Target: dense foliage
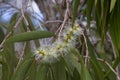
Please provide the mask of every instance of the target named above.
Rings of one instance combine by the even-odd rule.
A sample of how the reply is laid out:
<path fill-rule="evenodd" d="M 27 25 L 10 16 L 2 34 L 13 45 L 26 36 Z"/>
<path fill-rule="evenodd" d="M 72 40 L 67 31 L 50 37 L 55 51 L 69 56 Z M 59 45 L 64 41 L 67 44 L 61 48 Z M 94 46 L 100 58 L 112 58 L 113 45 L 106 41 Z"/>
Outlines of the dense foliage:
<path fill-rule="evenodd" d="M 0 3 L 0 79 L 3 80 L 120 80 L 120 34 L 120 0 L 34 0 L 19 0 L 1 0 Z"/>

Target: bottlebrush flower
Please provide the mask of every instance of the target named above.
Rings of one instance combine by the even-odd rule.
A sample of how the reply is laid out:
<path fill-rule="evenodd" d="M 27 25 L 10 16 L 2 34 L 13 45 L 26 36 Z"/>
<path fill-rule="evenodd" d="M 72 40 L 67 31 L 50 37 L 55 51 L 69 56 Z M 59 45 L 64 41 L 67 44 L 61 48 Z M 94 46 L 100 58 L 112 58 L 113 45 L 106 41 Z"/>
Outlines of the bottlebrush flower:
<path fill-rule="evenodd" d="M 78 37 L 82 34 L 83 31 L 81 27 L 78 26 L 80 25 L 76 25 L 72 28 L 71 26 L 66 26 L 68 27 L 64 30 L 62 32 L 55 41 L 55 43 L 54 41 L 51 45 L 47 44 L 49 45 L 43 45 L 45 46 L 41 45 L 42 46 L 35 51 L 34 52 L 35 58 L 36 60 L 40 60 L 42 62 L 48 63 L 52 63 L 58 61 L 60 56 L 64 56 L 68 54 L 69 50 L 73 47 L 75 47 L 76 39 Z"/>

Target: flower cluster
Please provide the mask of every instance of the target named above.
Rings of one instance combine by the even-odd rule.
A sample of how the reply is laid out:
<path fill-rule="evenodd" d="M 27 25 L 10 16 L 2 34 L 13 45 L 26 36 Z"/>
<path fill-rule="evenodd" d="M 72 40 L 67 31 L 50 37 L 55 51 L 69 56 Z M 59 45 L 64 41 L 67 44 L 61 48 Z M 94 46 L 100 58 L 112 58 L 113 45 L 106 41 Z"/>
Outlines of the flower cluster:
<path fill-rule="evenodd" d="M 60 35 L 60 37 L 59 35 L 55 42 L 50 45 L 43 45 L 45 46 L 41 45 L 42 46 L 33 52 L 35 52 L 34 56 L 35 54 L 35 59 L 38 60 L 42 61 L 40 62 L 52 63 L 58 60 L 59 60 L 60 55 L 61 56 L 63 56 L 67 55 L 67 54 L 70 49 L 70 48 L 75 47 L 75 43 L 77 42 L 75 42 L 77 37 L 81 35 L 83 30 L 81 29 L 83 28 L 79 27 L 79 25 L 75 25 L 73 28 L 69 26 L 64 30 L 63 31 Z"/>

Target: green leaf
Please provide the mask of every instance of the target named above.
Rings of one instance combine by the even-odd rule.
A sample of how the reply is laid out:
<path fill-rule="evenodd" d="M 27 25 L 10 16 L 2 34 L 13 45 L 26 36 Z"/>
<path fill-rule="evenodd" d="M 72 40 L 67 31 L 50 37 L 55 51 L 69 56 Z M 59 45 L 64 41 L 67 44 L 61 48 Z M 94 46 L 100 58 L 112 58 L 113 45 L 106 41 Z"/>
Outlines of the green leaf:
<path fill-rule="evenodd" d="M 20 14 L 16 13 L 15 13 L 12 18 L 8 27 L 7 32 L 7 33 L 12 32 L 15 25 L 19 17 L 17 16 Z"/>
<path fill-rule="evenodd" d="M 81 74 L 80 70 L 81 72 L 81 64 L 77 62 L 74 62 L 74 65 L 76 69 L 79 73 L 80 74 Z"/>
<path fill-rule="evenodd" d="M 97 4 L 97 0 L 95 0 L 95 6 Z"/>
<path fill-rule="evenodd" d="M 72 21 L 72 27 L 74 25 L 76 13 L 77 13 L 78 7 L 80 2 L 79 1 L 81 0 L 73 0 L 73 8 Z"/>
<path fill-rule="evenodd" d="M 92 45 L 88 39 L 88 44 L 89 56 L 90 54 L 92 64 L 94 68 L 93 68 L 96 74 L 94 75 L 96 75 L 98 80 L 104 80 L 103 77 L 103 71 L 102 73 L 100 65 L 96 58 L 98 57 L 96 55 L 94 49 L 92 46 Z"/>
<path fill-rule="evenodd" d="M 102 31 L 101 30 L 102 26 L 101 28 L 101 17 L 102 11 L 101 4 L 101 0 L 97 0 L 97 2 L 95 6 L 95 18 L 97 30 L 100 36 L 101 36 Z"/>
<path fill-rule="evenodd" d="M 86 7 L 87 19 L 88 27 L 90 28 L 91 15 L 92 9 L 94 4 L 94 0 L 87 0 L 87 9 Z"/>
<path fill-rule="evenodd" d="M 103 43 L 106 35 L 106 34 L 108 26 L 109 16 L 109 5 L 110 1 L 104 0 L 106 1 L 103 0 L 102 7 L 101 5 L 102 9 L 102 11 L 101 18 L 102 16 L 101 21 L 101 35 L 102 41 Z"/>
<path fill-rule="evenodd" d="M 95 8 L 95 14 L 96 22 L 97 30 L 102 40 L 102 45 L 104 41 L 104 39 L 105 39 L 108 26 L 109 16 L 109 2 L 111 1 L 107 0 L 98 0 L 96 5 Z"/>
<path fill-rule="evenodd" d="M 51 36 L 55 35 L 51 32 L 47 31 L 33 31 L 29 32 L 26 32 L 14 35 L 15 36 L 10 37 L 7 41 L 8 42 L 21 42 L 26 41 L 33 40 L 41 38 L 53 37 Z"/>
<path fill-rule="evenodd" d="M 0 44 L 4 38 L 4 33 L 1 27 L 0 28 Z"/>
<path fill-rule="evenodd" d="M 82 80 L 93 80 L 89 72 L 85 66 L 84 62 L 82 57 L 77 49 L 71 49 L 71 52 L 79 56 L 80 58 L 80 62 L 76 62 L 78 61 L 74 59 L 75 60 L 72 59 L 74 67 L 76 68 L 80 75 L 81 79 Z M 72 56 L 73 58 L 73 55 Z"/>
<path fill-rule="evenodd" d="M 120 61 L 120 57 L 117 57 L 114 61 L 114 65 L 113 63 L 112 68 L 115 68 L 119 65 Z M 112 71 L 110 70 L 112 69 L 108 70 L 104 76 L 105 77 L 109 76 L 109 75 Z"/>
<path fill-rule="evenodd" d="M 17 62 L 17 67 L 13 69 L 15 70 L 11 79 L 12 80 L 24 80 L 26 77 L 26 75 L 29 71 L 31 67 L 32 63 L 34 63 L 33 54 L 32 52 L 28 53 L 24 56 L 23 60 L 18 64 Z"/>
<path fill-rule="evenodd" d="M 110 8 L 110 12 L 113 10 L 116 2 L 116 0 L 111 0 Z"/>
<path fill-rule="evenodd" d="M 8 72 L 2 76 L 6 76 L 7 75 L 9 79 L 10 79 L 13 74 L 15 67 L 18 61 L 18 60 L 15 54 L 14 53 L 14 49 L 13 44 L 9 45 L 4 45 L 4 49 L 2 53 L 4 53 L 2 55 L 3 61 L 5 61 L 7 67 L 5 67 L 9 69 L 7 70 Z M 4 66 L 3 65 L 3 67 L 4 67 Z M 3 70 L 3 72 L 4 72 L 4 71 Z"/>
<path fill-rule="evenodd" d="M 76 69 L 79 73 L 80 75 L 81 73 L 81 62 L 80 64 L 76 58 L 79 56 L 80 56 L 80 54 L 78 50 L 74 48 L 71 48 L 70 52 L 69 53 L 70 60 L 68 61 L 70 61 L 72 66 L 74 66 L 75 69 L 76 67 Z"/>
<path fill-rule="evenodd" d="M 52 65 L 54 66 L 51 66 L 51 72 L 53 69 L 53 76 L 55 79 L 56 80 L 66 80 L 66 69 L 64 68 L 66 68 L 64 63 L 63 60 L 60 61 L 56 63 Z"/>
<path fill-rule="evenodd" d="M 9 74 L 9 69 L 7 63 L 3 60 L 4 61 L 0 61 L 0 62 L 2 65 L 2 80 L 9 80 L 9 76 L 8 72 Z"/>
<path fill-rule="evenodd" d="M 92 80 L 92 79 L 88 71 L 85 66 L 82 66 L 85 64 L 82 64 L 81 74 L 82 72 L 81 77 L 82 75 L 82 80 Z"/>
<path fill-rule="evenodd" d="M 71 80 L 81 80 L 80 77 L 80 76 L 79 72 L 75 69 L 74 70 L 73 75 L 71 79 Z M 70 80 L 70 79 L 66 79 L 69 80 Z"/>
<path fill-rule="evenodd" d="M 29 80 L 35 80 L 36 76 L 37 69 L 37 65 L 35 61 L 33 61 L 26 75 L 26 79 Z"/>
<path fill-rule="evenodd" d="M 5 28 L 3 29 L 8 29 L 8 24 L 7 24 L 0 22 L 0 27 Z"/>
<path fill-rule="evenodd" d="M 45 80 L 47 78 L 47 74 L 49 69 L 49 66 L 44 64 L 41 64 L 38 68 L 36 75 L 36 80 Z"/>
<path fill-rule="evenodd" d="M 29 60 L 23 61 L 24 62 L 20 64 L 20 65 L 14 74 L 11 80 L 24 80 L 25 78 L 25 76 L 27 72 L 30 67 L 30 65 L 31 65 L 33 60 L 31 59 L 27 59 Z"/>
<path fill-rule="evenodd" d="M 120 1 L 118 0 L 117 0 L 116 4 L 113 11 L 112 10 L 110 21 L 110 33 L 114 46 L 116 53 L 117 57 L 120 56 L 120 45 L 117 43 L 120 43 L 120 21 L 119 23 L 120 19 L 120 14 L 119 16 L 120 12 L 120 9 L 119 11 L 120 5 L 119 7 Z"/>
<path fill-rule="evenodd" d="M 70 76 L 73 76 L 73 72 L 74 68 L 71 58 L 73 57 L 70 55 L 66 55 L 68 56 L 62 57 L 62 58 L 66 67 L 67 70 Z"/>
<path fill-rule="evenodd" d="M 30 16 L 27 15 L 29 14 L 25 14 L 26 18 L 28 22 L 29 26 L 28 26 L 31 31 L 32 31 L 36 30 L 34 25 L 32 21 L 31 20 Z M 39 47 L 40 45 L 39 40 L 34 40 L 36 47 Z"/>

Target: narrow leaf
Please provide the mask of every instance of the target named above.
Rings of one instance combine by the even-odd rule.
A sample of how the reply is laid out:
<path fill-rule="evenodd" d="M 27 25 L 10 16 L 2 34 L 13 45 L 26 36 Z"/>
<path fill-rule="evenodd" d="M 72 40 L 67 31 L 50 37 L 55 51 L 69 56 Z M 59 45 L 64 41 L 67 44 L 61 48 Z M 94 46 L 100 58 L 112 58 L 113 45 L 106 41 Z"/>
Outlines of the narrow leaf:
<path fill-rule="evenodd" d="M 92 79 L 88 71 L 85 66 L 82 66 L 81 72 L 82 70 L 81 74 L 82 72 L 82 80 L 92 80 Z M 83 63 L 82 65 L 84 65 Z"/>
<path fill-rule="evenodd" d="M 93 69 L 96 69 L 94 70 L 96 74 L 96 75 L 98 78 L 98 80 L 103 80 L 103 71 L 102 73 L 100 65 L 96 58 L 97 57 L 92 46 L 92 45 L 88 39 L 88 47 L 89 53 L 91 58 L 92 64 L 94 67 Z"/>
<path fill-rule="evenodd" d="M 0 64 L 2 64 L 2 80 L 9 80 L 9 74 L 8 76 L 9 70 L 7 63 L 6 63 L 3 61 L 1 61 Z"/>
<path fill-rule="evenodd" d="M 77 12 L 80 1 L 79 3 L 80 0 L 72 0 L 74 1 L 73 4 L 73 8 L 72 21 L 72 27 L 74 24 L 75 20 L 75 16 Z"/>
<path fill-rule="evenodd" d="M 55 77 L 55 80 L 66 80 L 66 74 L 65 65 L 62 59 L 59 63 L 58 61 L 54 66 L 53 64 L 53 70 L 52 68 L 53 72 L 53 76 Z"/>
<path fill-rule="evenodd" d="M 87 9 L 86 7 L 87 19 L 88 27 L 90 27 L 91 14 L 94 2 L 94 0 L 87 0 Z"/>
<path fill-rule="evenodd" d="M 32 61 L 34 60 L 30 59 L 28 60 L 27 60 L 20 64 L 20 65 L 14 74 L 12 78 L 12 80 L 24 80 L 26 74 L 29 68 L 32 63 Z"/>
<path fill-rule="evenodd" d="M 36 74 L 36 80 L 44 80 L 48 77 L 46 77 L 47 75 L 47 71 L 48 73 L 49 67 L 47 65 L 41 64 L 38 69 L 38 70 Z"/>
<path fill-rule="evenodd" d="M 113 10 L 116 2 L 116 0 L 111 0 L 110 8 L 110 12 Z"/>
<path fill-rule="evenodd" d="M 18 13 L 15 13 L 12 18 L 10 22 L 10 25 L 8 26 L 7 33 L 8 33 L 12 31 L 13 31 L 13 29 L 19 17 L 18 18 Z"/>
<path fill-rule="evenodd" d="M 33 40 L 41 38 L 53 37 L 51 36 L 55 35 L 51 32 L 47 31 L 33 31 L 29 32 L 26 32 L 14 35 L 14 36 L 11 37 L 6 41 L 11 42 L 19 42 L 26 41 Z"/>
<path fill-rule="evenodd" d="M 0 44 L 4 38 L 4 33 L 1 27 L 0 28 Z"/>

